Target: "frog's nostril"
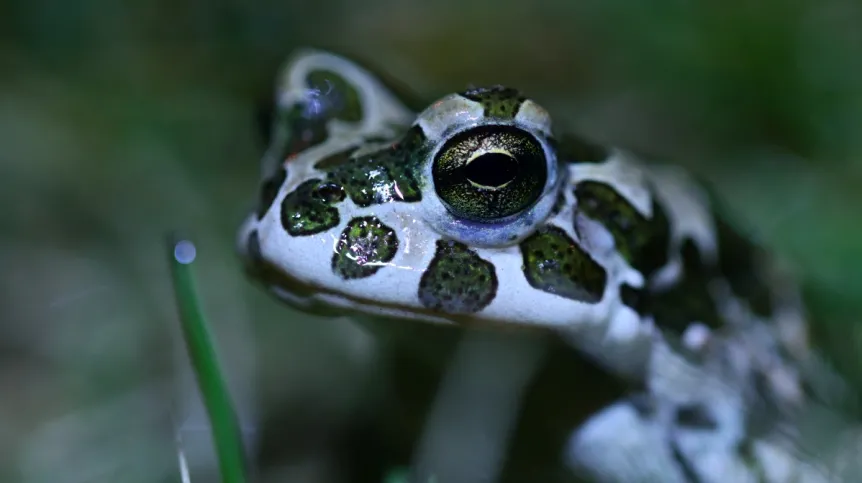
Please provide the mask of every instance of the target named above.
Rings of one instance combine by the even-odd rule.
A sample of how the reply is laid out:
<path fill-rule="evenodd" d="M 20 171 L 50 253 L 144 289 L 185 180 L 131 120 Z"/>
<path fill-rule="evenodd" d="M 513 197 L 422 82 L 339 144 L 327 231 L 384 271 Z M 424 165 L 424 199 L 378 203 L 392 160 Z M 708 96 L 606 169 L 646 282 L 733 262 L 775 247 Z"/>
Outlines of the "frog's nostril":
<path fill-rule="evenodd" d="M 516 158 L 510 154 L 497 152 L 493 152 L 479 155 L 464 166 L 464 174 L 468 180 L 476 186 L 487 189 L 495 189 L 502 188 L 510 182 L 515 179 L 519 172 L 519 164 Z"/>

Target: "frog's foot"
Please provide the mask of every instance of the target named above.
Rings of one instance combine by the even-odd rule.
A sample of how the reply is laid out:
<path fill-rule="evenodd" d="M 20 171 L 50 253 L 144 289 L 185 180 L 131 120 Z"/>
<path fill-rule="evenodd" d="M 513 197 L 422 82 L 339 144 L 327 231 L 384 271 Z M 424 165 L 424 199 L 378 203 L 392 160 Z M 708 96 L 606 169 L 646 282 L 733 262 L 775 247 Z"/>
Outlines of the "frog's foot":
<path fill-rule="evenodd" d="M 648 399 L 638 397 L 617 402 L 594 416 L 573 432 L 565 451 L 564 458 L 568 466 L 578 475 L 582 474 L 598 481 L 613 483 L 659 481 L 670 483 L 686 483 L 686 467 L 679 463 L 679 455 L 669 444 L 666 430 L 655 416 L 656 409 Z"/>
<path fill-rule="evenodd" d="M 794 454 L 785 442 L 777 438 L 729 437 L 730 431 L 700 408 L 662 403 L 647 396 L 638 395 L 615 403 L 591 418 L 572 433 L 563 458 L 573 472 L 604 483 L 656 482 L 677 483 L 720 483 L 727 482 L 750 483 L 793 483 L 797 482 L 826 483 L 831 481 L 821 469 Z"/>

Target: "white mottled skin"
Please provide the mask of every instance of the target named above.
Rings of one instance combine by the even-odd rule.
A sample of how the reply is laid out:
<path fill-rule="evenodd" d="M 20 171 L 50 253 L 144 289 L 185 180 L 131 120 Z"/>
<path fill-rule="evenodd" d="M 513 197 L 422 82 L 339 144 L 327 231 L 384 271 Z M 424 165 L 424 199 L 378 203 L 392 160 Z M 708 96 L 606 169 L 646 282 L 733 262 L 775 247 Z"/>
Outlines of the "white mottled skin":
<path fill-rule="evenodd" d="M 673 459 L 670 448 L 665 444 L 666 433 L 662 424 L 655 420 L 642 418 L 630 403 L 623 401 L 606 408 L 573 432 L 565 453 L 569 465 L 591 476 L 607 481 L 618 481 L 686 483 L 685 477 Z M 618 458 L 609 458 L 608 454 L 616 454 Z"/>
<path fill-rule="evenodd" d="M 305 79 L 308 73 L 315 70 L 324 69 L 340 73 L 344 78 L 350 80 L 358 91 L 362 105 L 376 107 L 366 111 L 363 120 L 356 124 L 338 120 L 331 121 L 329 127 L 332 136 L 350 138 L 359 133 L 379 133 L 388 123 L 403 124 L 410 123 L 415 118 L 415 114 L 406 109 L 379 81 L 357 65 L 341 57 L 325 52 L 309 49 L 297 52 L 292 59 L 291 68 L 283 70 L 283 74 L 277 89 L 277 103 L 279 107 L 291 106 L 300 101 L 308 99 L 310 92 L 305 83 Z"/>
<path fill-rule="evenodd" d="M 267 262 L 315 291 L 308 299 L 272 286 L 283 299 L 305 308 L 315 303 L 371 314 L 446 324 L 467 320 L 556 330 L 577 348 L 595 357 L 611 369 L 645 378 L 657 406 L 655 416 L 641 417 L 624 401 L 605 410 L 574 431 L 566 458 L 573 466 L 612 482 L 625 482 L 653 471 L 665 482 L 686 481 L 668 449 L 671 440 L 690 461 L 703 482 L 755 481 L 753 470 L 742 463 L 733 448 L 744 431 L 746 377 L 751 367 L 766 364 L 768 348 L 775 335 L 758 334 L 768 340 L 730 347 L 714 341 L 708 328 L 692 320 L 692 333 L 685 336 L 689 348 L 716 355 L 711 363 L 695 364 L 676 354 L 649 318 L 644 319 L 620 301 L 620 285 L 642 287 L 648 282 L 615 251 L 611 235 L 601 224 L 579 215 L 577 234 L 572 222 L 578 208 L 571 191 L 577 181 L 592 180 L 608 183 L 646 217 L 652 216 L 652 197 L 646 183 L 654 185 L 670 221 L 673 248 L 670 261 L 651 282 L 659 286 L 673 285 L 680 276 L 679 244 L 686 237 L 693 239 L 706 259 L 715 259 L 717 247 L 714 223 L 702 192 L 679 170 L 669 167 L 647 167 L 625 151 L 614 149 L 605 163 L 563 164 L 543 138 L 551 133 L 551 120 L 544 108 L 531 101 L 524 102 L 513 121 L 486 120 L 481 105 L 456 94 L 442 98 L 418 115 L 409 111 L 368 72 L 343 58 L 325 52 L 306 50 L 295 55 L 286 67 L 277 88 L 279 108 L 287 109 L 297 102 L 319 95 L 304 84 L 308 72 L 321 69 L 337 72 L 358 90 L 366 116 L 359 124 L 330 120 L 327 141 L 289 159 L 287 178 L 267 213 L 260 220 L 253 214 L 244 223 L 238 238 L 242 253 L 251 231 L 258 231 L 261 255 Z M 293 237 L 283 229 L 279 215 L 282 198 L 305 180 L 325 175 L 312 167 L 321 158 L 362 143 L 362 135 L 395 136 L 394 124 L 405 129 L 416 122 L 432 144 L 429 159 L 452 134 L 483 124 L 509 124 L 538 135 L 548 161 L 548 181 L 539 202 L 504 226 L 464 229 L 469 225 L 452 216 L 437 198 L 430 176 L 430 161 L 425 165 L 421 203 L 388 202 L 361 209 L 348 198 L 339 204 L 341 224 L 321 234 Z M 582 246 L 607 271 L 608 285 L 599 304 L 584 303 L 535 289 L 525 279 L 518 242 L 542 222 L 557 225 Z M 477 314 L 454 316 L 428 312 L 416 297 L 420 278 L 434 256 L 436 241 L 447 237 L 462 241 L 495 267 L 500 286 L 492 302 Z M 374 215 L 395 231 L 400 245 L 388 267 L 367 278 L 344 281 L 330 269 L 331 258 L 339 236 L 351 218 Z M 674 426 L 669 415 L 677 403 L 699 401 L 709 407 L 720 426 L 714 431 L 683 430 Z M 762 459 L 772 482 L 791 482 L 797 462 L 772 446 L 773 455 Z M 791 310 L 784 324 L 788 340 L 804 349 L 800 312 Z M 548 217 L 560 188 L 565 192 L 566 206 L 556 215 Z M 786 392 L 793 393 L 798 381 L 783 372 L 780 378 Z M 737 310 L 741 319 L 758 323 L 746 308 L 729 305 L 726 310 Z M 736 359 L 729 371 L 718 363 L 727 354 Z M 503 242 L 514 234 L 515 242 Z"/>
<path fill-rule="evenodd" d="M 647 174 L 640 166 L 640 162 L 629 154 L 619 149 L 614 149 L 607 160 L 602 163 L 595 163 L 575 164 L 570 167 L 570 178 L 573 185 L 583 180 L 598 181 L 609 185 L 632 204 L 640 213 L 647 217 L 652 217 L 652 196 L 646 184 Z"/>
<path fill-rule="evenodd" d="M 646 176 L 659 188 L 656 195 L 666 208 L 668 217 L 672 220 L 673 228 L 671 232 L 672 238 L 672 244 L 679 245 L 685 237 L 689 237 L 696 242 L 704 261 L 711 262 L 717 258 L 717 242 L 713 218 L 709 211 L 707 199 L 701 189 L 695 185 L 682 169 L 672 166 L 651 166 Z"/>
<path fill-rule="evenodd" d="M 534 224 L 528 225 L 517 219 L 505 228 L 488 228 L 489 236 L 476 229 L 459 239 L 458 220 L 452 217 L 428 187 L 421 203 L 388 203 L 359 208 L 348 198 L 341 205 L 343 215 L 338 226 L 326 232 L 310 236 L 292 237 L 282 228 L 279 211 L 282 199 L 305 180 L 326 174 L 313 168 L 316 161 L 356 144 L 361 135 L 386 132 L 377 122 L 401 120 L 405 108 L 382 90 L 373 78 L 355 65 L 331 54 L 302 52 L 281 77 L 288 80 L 279 86 L 280 105 L 309 94 L 304 82 L 307 73 L 318 68 L 332 70 L 351 80 L 364 98 L 375 101 L 365 105 L 368 119 L 350 129 L 350 123 L 331 121 L 331 138 L 325 143 L 312 147 L 289 160 L 287 178 L 272 206 L 261 220 L 251 216 L 240 231 L 239 241 L 241 250 L 250 230 L 257 229 L 260 239 L 261 251 L 269 262 L 319 291 L 315 297 L 376 314 L 392 312 L 400 315 L 409 314 L 418 319 L 440 321 L 440 314 L 429 314 L 419 303 L 415 293 L 421 276 L 433 257 L 437 240 L 446 235 L 475 247 L 480 256 L 494 264 L 499 282 L 498 294 L 487 308 L 469 317 L 496 323 L 561 328 L 594 325 L 606 326 L 628 341 L 638 334 L 647 336 L 649 332 L 631 321 L 637 315 L 620 304 L 618 287 L 625 282 L 639 287 L 644 283 L 641 274 L 618 263 L 619 256 L 612 250 L 597 252 L 587 249 L 608 272 L 609 285 L 600 304 L 588 304 L 536 290 L 526 280 L 521 269 L 522 257 L 516 242 L 530 233 L 536 224 L 546 221 L 555 200 L 553 194 L 558 190 L 556 157 L 542 141 L 549 155 L 549 176 L 544 197 L 530 210 L 536 212 Z M 338 237 L 352 217 L 375 215 L 397 232 L 400 246 L 395 258 L 387 264 L 395 270 L 382 270 L 370 278 L 344 281 L 331 271 L 330 262 Z M 444 142 L 443 133 L 450 135 L 483 123 L 481 105 L 454 94 L 436 102 L 414 119 L 438 145 Z M 550 119 L 545 109 L 527 100 L 512 123 L 532 132 L 550 133 Z M 480 240 L 499 238 L 498 234 L 518 233 L 518 239 L 504 246 L 478 247 Z M 565 210 L 550 220 L 577 241 L 570 221 L 571 211 Z"/>

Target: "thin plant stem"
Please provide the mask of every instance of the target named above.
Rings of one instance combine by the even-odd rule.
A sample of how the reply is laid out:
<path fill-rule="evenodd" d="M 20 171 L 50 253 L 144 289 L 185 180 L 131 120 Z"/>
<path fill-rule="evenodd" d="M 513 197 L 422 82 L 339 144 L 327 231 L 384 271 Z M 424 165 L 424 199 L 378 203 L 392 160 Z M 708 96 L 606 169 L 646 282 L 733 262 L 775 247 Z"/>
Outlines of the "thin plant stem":
<path fill-rule="evenodd" d="M 172 238 L 169 242 L 169 252 L 171 273 L 183 337 L 203 401 L 209 416 L 222 483 L 243 483 L 247 482 L 245 454 L 236 414 L 219 365 L 215 347 L 197 297 L 191 265 L 195 258 L 195 247 L 190 241 Z"/>

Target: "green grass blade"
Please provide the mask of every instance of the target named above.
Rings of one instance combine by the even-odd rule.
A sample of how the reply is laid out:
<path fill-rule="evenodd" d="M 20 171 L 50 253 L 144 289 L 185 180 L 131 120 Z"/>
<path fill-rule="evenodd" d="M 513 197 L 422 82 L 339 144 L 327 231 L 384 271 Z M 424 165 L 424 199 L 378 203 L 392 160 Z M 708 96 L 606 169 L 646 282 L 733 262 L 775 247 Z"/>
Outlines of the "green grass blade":
<path fill-rule="evenodd" d="M 204 316 L 198 302 L 191 265 L 195 258 L 195 246 L 188 240 L 172 239 L 169 243 L 169 253 L 172 278 L 178 307 L 183 335 L 187 350 L 210 421 L 222 483 L 245 483 L 247 478 L 245 455 L 237 417 L 219 365 L 215 347 Z"/>

